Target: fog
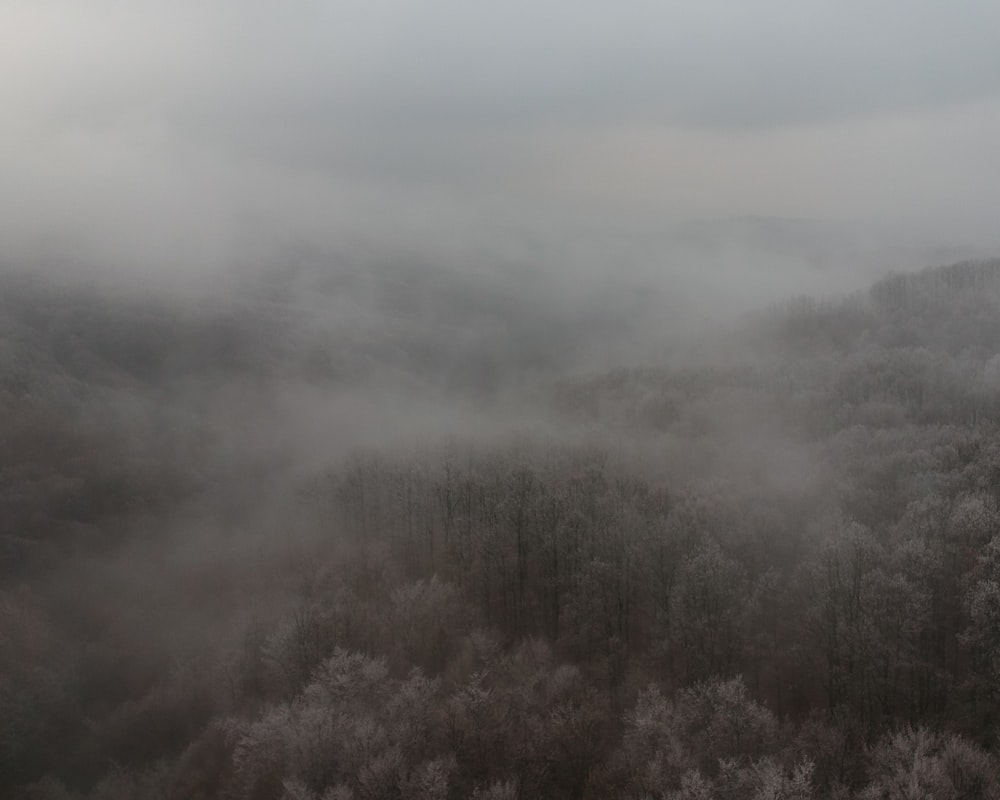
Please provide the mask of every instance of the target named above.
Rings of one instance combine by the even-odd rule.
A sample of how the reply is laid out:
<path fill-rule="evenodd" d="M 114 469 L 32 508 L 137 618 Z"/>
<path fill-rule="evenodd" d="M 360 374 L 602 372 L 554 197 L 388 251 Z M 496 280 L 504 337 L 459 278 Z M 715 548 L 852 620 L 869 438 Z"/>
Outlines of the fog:
<path fill-rule="evenodd" d="M 202 274 L 240 262 L 260 240 L 337 244 L 349 236 L 419 248 L 480 239 L 498 227 L 525 227 L 560 246 L 580 229 L 623 227 L 656 239 L 665 224 L 750 216 L 824 220 L 884 238 L 887 244 L 984 248 L 997 244 L 991 213 L 997 198 L 1000 69 L 991 32 L 1000 20 L 990 3 L 895 4 L 754 2 L 734 9 L 720 3 L 639 5 L 621 12 L 597 3 L 509 3 L 494 9 L 453 2 L 318 3 L 121 3 L 6 3 L 0 61 L 5 83 L 0 169 L 4 251 L 14 257 L 70 257 L 154 275 Z M 651 257 L 669 265 L 669 249 Z"/>
<path fill-rule="evenodd" d="M 0 795 L 45 800 L 248 797 L 263 800 L 602 798 L 902 798 L 901 785 L 935 798 L 1000 797 L 998 586 L 1000 575 L 1000 383 L 1000 148 L 1000 6 L 985 2 L 593 2 L 235 2 L 8 0 L 0 11 Z"/>

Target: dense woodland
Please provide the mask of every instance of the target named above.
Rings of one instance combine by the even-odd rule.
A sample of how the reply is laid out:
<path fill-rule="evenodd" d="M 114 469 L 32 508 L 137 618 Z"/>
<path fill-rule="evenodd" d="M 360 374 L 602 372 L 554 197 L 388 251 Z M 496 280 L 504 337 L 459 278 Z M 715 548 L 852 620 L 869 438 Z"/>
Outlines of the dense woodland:
<path fill-rule="evenodd" d="M 986 260 L 889 276 L 849 298 L 789 300 L 640 365 L 612 368 L 587 358 L 610 339 L 642 338 L 646 317 L 629 318 L 626 300 L 562 309 L 502 287 L 441 276 L 439 282 L 388 270 L 322 278 L 272 273 L 228 296 L 170 297 L 84 289 L 66 280 L 8 273 L 0 290 L 0 795 L 38 800 L 219 797 L 287 800 L 609 798 L 804 800 L 990 800 L 1000 793 L 1000 262 Z M 406 421 L 408 405 L 441 409 Z"/>

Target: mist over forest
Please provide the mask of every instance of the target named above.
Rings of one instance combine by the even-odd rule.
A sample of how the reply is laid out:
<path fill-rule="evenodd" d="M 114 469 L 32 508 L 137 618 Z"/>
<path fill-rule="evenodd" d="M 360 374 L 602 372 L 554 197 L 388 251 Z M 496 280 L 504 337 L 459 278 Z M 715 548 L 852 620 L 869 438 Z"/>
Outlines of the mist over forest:
<path fill-rule="evenodd" d="M 139 3 L 11 0 L 0 17 L 0 394 L 0 797 L 33 800 L 603 800 L 996 800 L 1000 795 L 1000 235 L 1000 73 L 994 4 L 912 2 L 903 18 L 888 4 L 705 3 L 620 10 L 596 1 L 501 5 L 291 2 Z"/>
<path fill-rule="evenodd" d="M 981 260 L 887 276 L 838 297 L 796 294 L 707 323 L 660 317 L 671 306 L 670 275 L 657 286 L 648 274 L 578 278 L 504 261 L 465 270 L 361 250 L 343 254 L 299 250 L 219 284 L 171 291 L 36 270 L 3 272 L 2 695 L 4 791 L 35 797 L 502 797 L 713 796 L 875 797 L 906 775 L 940 797 L 991 797 L 999 784 L 993 751 L 999 654 L 996 609 L 1000 385 L 1000 261 Z M 823 279 L 803 265 L 800 286 Z"/>

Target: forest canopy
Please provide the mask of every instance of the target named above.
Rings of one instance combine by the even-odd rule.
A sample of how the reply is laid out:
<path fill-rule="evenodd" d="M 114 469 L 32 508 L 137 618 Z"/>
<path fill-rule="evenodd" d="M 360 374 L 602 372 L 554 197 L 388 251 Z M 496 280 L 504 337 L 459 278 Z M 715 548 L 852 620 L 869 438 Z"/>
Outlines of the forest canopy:
<path fill-rule="evenodd" d="M 274 270 L 220 293 L 193 298 L 87 288 L 70 280 L 6 271 L 0 282 L 0 795 L 38 800 L 217 797 L 286 800 L 590 798 L 990 799 L 1000 796 L 1000 265 L 989 259 L 890 275 L 849 296 L 793 298 L 643 360 L 613 363 L 650 321 L 626 290 L 590 304 L 549 304 L 551 287 L 398 267 Z"/>

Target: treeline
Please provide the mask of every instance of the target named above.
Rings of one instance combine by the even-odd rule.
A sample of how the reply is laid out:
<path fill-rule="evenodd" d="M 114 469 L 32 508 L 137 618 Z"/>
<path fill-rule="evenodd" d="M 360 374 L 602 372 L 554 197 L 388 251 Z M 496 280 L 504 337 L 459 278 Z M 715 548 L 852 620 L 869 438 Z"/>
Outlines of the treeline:
<path fill-rule="evenodd" d="M 1000 260 L 963 263 L 913 274 L 888 276 L 866 292 L 836 301 L 802 297 L 786 302 L 753 319 L 740 332 L 743 342 L 703 347 L 703 364 L 655 368 L 620 369 L 582 379 L 561 379 L 554 388 L 551 399 L 558 413 L 618 427 L 667 430 L 682 423 L 701 407 L 737 393 L 776 412 L 800 435 L 826 436 L 856 424 L 880 427 L 904 425 L 970 425 L 1000 422 Z"/>
<path fill-rule="evenodd" d="M 977 598 L 989 588 L 1000 527 L 999 453 L 996 428 L 966 429 L 905 430 L 901 436 L 848 430 L 826 444 L 832 479 L 823 498 L 754 497 L 740 487 L 670 493 L 639 478 L 622 476 L 597 455 L 549 454 L 542 465 L 518 455 L 449 452 L 404 463 L 358 457 L 336 477 L 334 493 L 339 514 L 358 541 L 387 543 L 411 578 L 438 576 L 457 586 L 487 621 L 511 637 L 544 636 L 573 662 L 590 664 L 613 698 L 628 682 L 653 676 L 672 688 L 717 675 L 743 675 L 749 687 L 783 718 L 846 710 L 866 737 L 889 727 L 931 720 L 948 722 L 968 732 L 989 731 L 994 712 L 996 674 L 981 648 L 990 635 Z"/>

